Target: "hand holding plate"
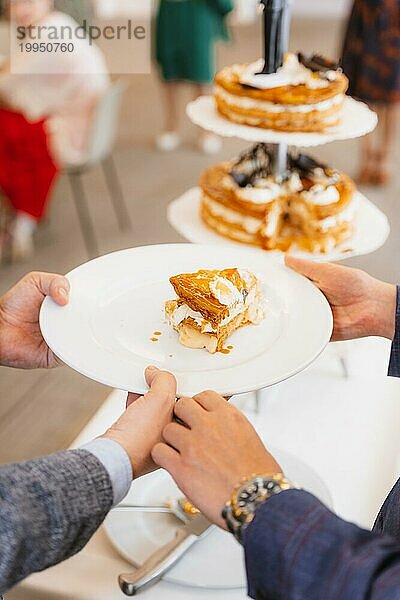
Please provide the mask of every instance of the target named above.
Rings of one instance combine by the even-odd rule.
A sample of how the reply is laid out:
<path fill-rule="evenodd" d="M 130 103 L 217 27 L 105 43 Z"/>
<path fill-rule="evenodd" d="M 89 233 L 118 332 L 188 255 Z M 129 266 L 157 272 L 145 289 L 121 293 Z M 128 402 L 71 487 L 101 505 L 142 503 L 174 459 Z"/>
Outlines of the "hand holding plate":
<path fill-rule="evenodd" d="M 157 444 L 152 451 L 154 461 L 169 472 L 185 495 L 208 519 L 221 527 L 226 528 L 221 513 L 235 486 L 242 480 L 255 474 L 273 474 L 281 472 L 280 466 L 266 449 L 253 427 L 242 413 L 215 392 L 205 392 L 192 398 L 182 398 L 176 403 L 175 414 L 183 424 L 173 423 L 166 426 L 163 433 L 165 442 Z"/>
<path fill-rule="evenodd" d="M 286 265 L 314 282 L 327 298 L 333 312 L 334 322 L 332 341 L 346 340 L 370 336 L 379 336 L 393 339 L 395 327 L 396 299 L 396 286 L 378 280 L 360 270 L 337 265 L 316 263 L 287 255 L 285 260 Z"/>
<path fill-rule="evenodd" d="M 39 315 L 42 304 L 46 296 L 50 297 L 61 306 L 68 304 L 69 284 L 68 280 L 60 275 L 45 273 L 31 273 L 27 275 L 0 299 L 0 364 L 21 369 L 52 368 L 59 364 L 55 356 L 44 341 L 39 325 Z"/>
<path fill-rule="evenodd" d="M 116 441 L 125 449 L 131 461 L 134 479 L 153 471 L 157 468 L 151 457 L 151 451 L 154 445 L 161 441 L 163 428 L 172 421 L 176 394 L 176 381 L 174 376 L 170 373 L 162 371 L 154 367 L 149 367 L 146 371 L 146 380 L 150 388 L 147 394 L 137 399 L 135 395 L 128 399 L 128 408 L 121 417 L 102 437 Z"/>

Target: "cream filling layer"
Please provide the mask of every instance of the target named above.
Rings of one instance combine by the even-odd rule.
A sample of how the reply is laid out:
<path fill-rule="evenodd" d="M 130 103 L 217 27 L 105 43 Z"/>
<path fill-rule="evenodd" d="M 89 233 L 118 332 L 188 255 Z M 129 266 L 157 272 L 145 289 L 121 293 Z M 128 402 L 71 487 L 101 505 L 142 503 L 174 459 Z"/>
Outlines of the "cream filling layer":
<path fill-rule="evenodd" d="M 315 184 L 317 185 L 312 186 L 309 191 L 303 191 L 301 195 L 308 203 L 313 205 L 320 206 L 324 206 L 337 203 L 340 199 L 340 194 L 338 190 L 335 185 L 329 185 L 327 188 L 320 184 Z"/>
<path fill-rule="evenodd" d="M 316 231 L 323 233 L 326 233 L 333 229 L 339 225 L 354 221 L 355 215 L 359 205 L 358 200 L 354 198 L 348 206 L 342 211 L 332 216 L 327 217 L 324 219 L 310 219 L 310 213 L 304 205 L 296 205 L 296 212 L 308 225 Z"/>
<path fill-rule="evenodd" d="M 238 188 L 236 191 L 236 195 L 242 200 L 254 203 L 255 204 L 264 204 L 269 203 L 273 201 L 281 196 L 283 192 L 282 187 L 278 184 L 272 182 L 268 187 L 250 187 Z"/>
<path fill-rule="evenodd" d="M 209 322 L 205 320 L 201 313 L 194 311 L 186 304 L 182 304 L 176 308 L 170 317 L 170 323 L 176 330 L 180 324 L 188 318 L 192 318 L 200 328 L 202 333 L 217 333 L 217 329 Z M 219 326 L 220 327 L 227 325 L 236 317 L 241 313 L 247 310 L 248 306 L 244 304 L 243 304 L 229 311 L 229 316 L 222 320 Z"/>
<path fill-rule="evenodd" d="M 264 219 L 247 216 L 228 208 L 212 199 L 208 195 L 203 195 L 203 201 L 206 207 L 211 213 L 215 217 L 221 218 L 228 223 L 235 225 L 239 225 L 248 233 L 253 235 L 256 234 L 264 223 Z"/>
<path fill-rule="evenodd" d="M 251 117 L 247 115 L 241 115 L 241 113 L 235 112 L 228 117 L 233 121 L 240 124 L 244 124 L 254 126 L 259 126 L 264 124 L 266 118 Z M 318 122 L 319 126 L 321 123 L 326 127 L 328 127 L 336 125 L 338 118 L 336 114 L 325 118 L 321 118 Z M 283 123 L 285 124 L 289 121 L 285 120 Z M 278 124 L 283 122 L 281 120 Z"/>
<path fill-rule="evenodd" d="M 323 232 L 326 232 L 340 224 L 349 223 L 353 221 L 358 207 L 358 202 L 355 200 L 353 200 L 346 209 L 336 215 L 328 217 L 324 219 L 317 221 L 313 221 L 311 222 L 315 227 Z"/>
<path fill-rule="evenodd" d="M 269 113 L 281 113 L 285 112 L 294 113 L 309 113 L 315 111 L 321 112 L 329 110 L 329 109 L 342 103 L 344 98 L 344 94 L 338 94 L 332 98 L 313 104 L 309 104 L 287 105 L 269 102 L 270 101 L 260 100 L 248 97 L 238 96 L 230 93 L 220 86 L 216 84 L 215 89 L 215 95 L 218 96 L 229 105 L 239 107 L 245 110 L 262 110 Z"/>

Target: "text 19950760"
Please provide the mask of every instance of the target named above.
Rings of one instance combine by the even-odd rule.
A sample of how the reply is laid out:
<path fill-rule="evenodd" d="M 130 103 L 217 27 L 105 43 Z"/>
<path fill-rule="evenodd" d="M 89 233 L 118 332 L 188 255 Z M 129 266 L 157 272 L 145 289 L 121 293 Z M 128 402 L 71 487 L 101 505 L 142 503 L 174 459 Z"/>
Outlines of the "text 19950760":
<path fill-rule="evenodd" d="M 49 42 L 45 43 L 45 42 L 28 42 L 19 44 L 19 46 L 21 53 L 73 53 L 75 49 L 74 42 L 66 43 L 56 42 L 58 43 Z"/>

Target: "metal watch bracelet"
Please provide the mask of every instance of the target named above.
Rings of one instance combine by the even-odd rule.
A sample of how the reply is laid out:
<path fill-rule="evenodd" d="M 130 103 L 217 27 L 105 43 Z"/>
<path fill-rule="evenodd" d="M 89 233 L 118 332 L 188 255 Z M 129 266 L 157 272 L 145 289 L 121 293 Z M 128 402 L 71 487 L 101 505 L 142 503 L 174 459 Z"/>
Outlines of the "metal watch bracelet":
<path fill-rule="evenodd" d="M 291 489 L 298 489 L 298 486 L 285 477 L 283 473 L 278 473 L 271 475 L 253 475 L 241 481 L 234 489 L 229 500 L 222 511 L 222 515 L 226 523 L 228 528 L 240 543 L 242 543 L 244 532 L 253 520 L 258 509 L 267 499 L 283 491 Z"/>

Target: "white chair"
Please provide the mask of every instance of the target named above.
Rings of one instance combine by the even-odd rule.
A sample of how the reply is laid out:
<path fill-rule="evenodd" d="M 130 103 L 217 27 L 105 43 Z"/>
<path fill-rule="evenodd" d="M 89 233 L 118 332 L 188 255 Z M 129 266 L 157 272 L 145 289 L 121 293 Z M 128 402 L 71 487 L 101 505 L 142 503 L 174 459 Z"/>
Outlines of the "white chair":
<path fill-rule="evenodd" d="M 94 115 L 87 153 L 81 164 L 64 165 L 63 171 L 68 176 L 89 258 L 100 255 L 98 245 L 83 183 L 82 176 L 92 168 L 98 165 L 102 166 L 118 223 L 121 231 L 131 228 L 131 222 L 128 209 L 124 197 L 113 158 L 112 152 L 116 136 L 123 96 L 126 90 L 126 85 L 120 81 L 113 83 L 99 101 Z"/>

